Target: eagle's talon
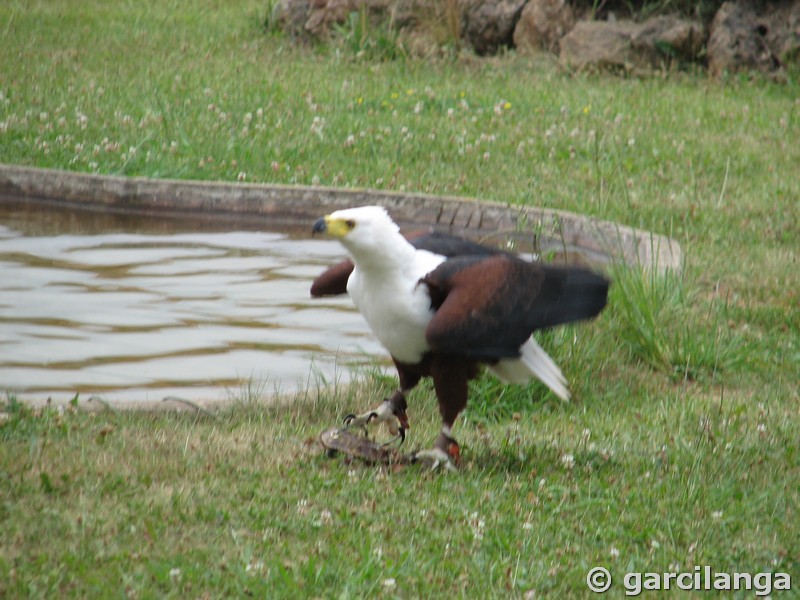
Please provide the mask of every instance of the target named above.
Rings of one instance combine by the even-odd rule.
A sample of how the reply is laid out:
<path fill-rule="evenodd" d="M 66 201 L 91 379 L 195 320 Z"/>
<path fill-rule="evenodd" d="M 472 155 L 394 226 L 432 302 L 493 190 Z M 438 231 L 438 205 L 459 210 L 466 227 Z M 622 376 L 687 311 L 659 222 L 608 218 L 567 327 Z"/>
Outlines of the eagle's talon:
<path fill-rule="evenodd" d="M 402 426 L 398 428 L 398 434 L 394 437 L 386 442 L 382 443 L 380 447 L 387 447 L 399 441 L 398 446 L 402 446 L 405 440 L 405 430 Z"/>
<path fill-rule="evenodd" d="M 449 471 L 455 471 L 460 460 L 460 448 L 457 441 L 451 437 L 449 426 L 443 426 L 442 430 L 437 438 L 433 448 L 432 449 L 415 452 L 411 456 L 411 462 L 419 462 L 430 465 L 432 471 L 442 467 Z"/>
<path fill-rule="evenodd" d="M 411 462 L 424 464 L 430 467 L 430 471 L 435 471 L 441 467 L 448 471 L 456 471 L 457 469 L 450 455 L 440 448 L 432 448 L 434 449 L 420 451 L 416 452 L 411 455 Z"/>
<path fill-rule="evenodd" d="M 361 427 L 365 428 L 370 422 L 379 417 L 375 411 L 370 411 L 359 415 L 352 413 L 346 415 L 343 419 L 343 425 L 345 429 L 348 429 L 356 427 Z"/>
<path fill-rule="evenodd" d="M 352 413 L 346 415 L 343 419 L 343 429 L 349 429 L 358 427 L 367 432 L 367 427 L 375 423 L 385 423 L 392 435 L 401 437 L 401 442 L 405 439 L 405 428 L 400 420 L 393 412 L 393 408 L 389 402 L 384 401 L 381 405 L 372 410 L 366 412 L 359 415 Z"/>

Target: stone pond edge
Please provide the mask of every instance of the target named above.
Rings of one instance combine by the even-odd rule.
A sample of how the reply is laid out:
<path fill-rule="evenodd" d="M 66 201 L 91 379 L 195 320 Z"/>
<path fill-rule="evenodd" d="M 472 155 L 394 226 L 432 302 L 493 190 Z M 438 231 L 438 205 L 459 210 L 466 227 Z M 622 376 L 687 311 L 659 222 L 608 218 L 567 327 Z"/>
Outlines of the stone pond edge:
<path fill-rule="evenodd" d="M 460 197 L 361 189 L 347 189 L 312 186 L 241 183 L 97 175 L 67 171 L 0 164 L 0 202 L 14 200 L 120 213 L 174 216 L 209 216 L 236 221 L 247 219 L 250 224 L 262 222 L 273 227 L 309 225 L 319 216 L 340 208 L 371 204 L 383 205 L 404 227 L 433 228 L 475 238 L 490 238 L 498 235 L 523 236 L 535 231 L 559 238 L 559 243 L 589 253 L 621 260 L 629 265 L 659 272 L 681 269 L 683 256 L 680 244 L 667 236 L 568 211 Z"/>

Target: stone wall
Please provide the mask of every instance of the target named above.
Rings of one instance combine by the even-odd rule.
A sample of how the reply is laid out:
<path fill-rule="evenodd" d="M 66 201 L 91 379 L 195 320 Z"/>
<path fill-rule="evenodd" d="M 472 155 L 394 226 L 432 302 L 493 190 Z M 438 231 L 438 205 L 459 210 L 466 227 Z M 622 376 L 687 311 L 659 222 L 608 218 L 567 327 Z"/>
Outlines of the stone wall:
<path fill-rule="evenodd" d="M 713 77 L 744 70 L 780 74 L 787 65 L 800 62 L 800 0 L 765 1 L 735 0 L 724 2 L 710 21 L 674 14 L 657 15 L 641 20 L 618 16 L 609 9 L 593 14 L 587 4 L 564 0 L 359 0 L 280 0 L 271 19 L 296 40 L 324 39 L 356 13 L 368 19 L 371 27 L 388 27 L 403 34 L 399 39 L 418 51 L 430 46 L 419 42 L 419 37 L 438 29 L 441 34 L 432 36 L 431 44 L 441 44 L 443 39 L 454 39 L 480 55 L 493 54 L 506 47 L 529 53 L 546 52 L 557 56 L 560 63 L 570 69 L 608 69 L 635 72 L 655 70 L 676 65 L 695 64 L 706 66 Z"/>

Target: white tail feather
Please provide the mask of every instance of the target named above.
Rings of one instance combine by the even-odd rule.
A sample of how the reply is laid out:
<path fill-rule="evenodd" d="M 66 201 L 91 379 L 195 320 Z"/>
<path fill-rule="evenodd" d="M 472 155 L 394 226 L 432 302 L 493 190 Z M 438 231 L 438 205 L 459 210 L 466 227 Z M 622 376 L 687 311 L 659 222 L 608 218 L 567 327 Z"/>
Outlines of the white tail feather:
<path fill-rule="evenodd" d="M 521 355 L 519 359 L 508 359 L 502 360 L 490 368 L 501 380 L 511 383 L 525 383 L 533 376 L 539 379 L 559 397 L 563 400 L 568 401 L 570 397 L 566 379 L 560 369 L 532 336 L 520 349 Z"/>

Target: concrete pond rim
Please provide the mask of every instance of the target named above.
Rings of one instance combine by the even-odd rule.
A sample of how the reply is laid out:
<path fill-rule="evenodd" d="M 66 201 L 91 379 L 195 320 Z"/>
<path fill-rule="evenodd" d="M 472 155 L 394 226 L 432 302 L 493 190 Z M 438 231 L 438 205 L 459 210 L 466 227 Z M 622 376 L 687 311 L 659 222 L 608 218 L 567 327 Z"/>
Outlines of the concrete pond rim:
<path fill-rule="evenodd" d="M 501 234 L 511 238 L 539 237 L 557 240 L 557 246 L 576 249 L 603 262 L 619 260 L 628 265 L 659 272 L 681 269 L 683 257 L 680 243 L 667 236 L 568 211 L 459 197 L 396 192 L 379 190 L 165 179 L 100 175 L 0 164 L 0 201 L 14 201 L 87 210 L 157 216 L 207 216 L 222 220 L 245 222 L 252 227 L 261 223 L 273 229 L 309 227 L 317 217 L 338 209 L 371 204 L 384 206 L 402 227 L 433 229 L 475 239 L 490 240 Z"/>

